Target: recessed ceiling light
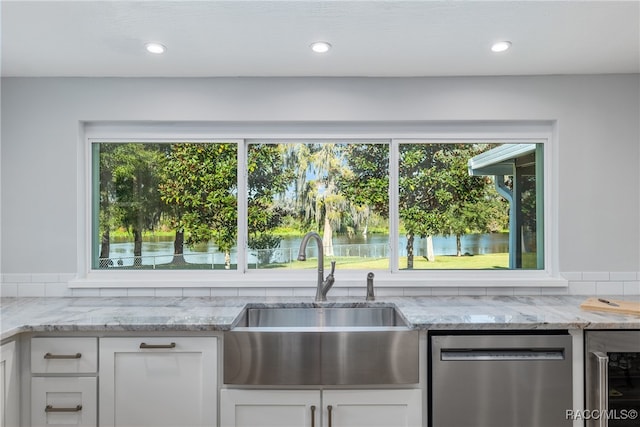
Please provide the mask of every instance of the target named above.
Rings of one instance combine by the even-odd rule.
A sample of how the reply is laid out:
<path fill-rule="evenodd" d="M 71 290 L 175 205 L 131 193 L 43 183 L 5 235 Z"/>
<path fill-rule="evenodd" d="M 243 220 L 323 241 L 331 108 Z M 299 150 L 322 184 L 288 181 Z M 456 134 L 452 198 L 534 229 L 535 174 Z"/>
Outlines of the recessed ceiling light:
<path fill-rule="evenodd" d="M 325 53 L 329 51 L 331 47 L 331 44 L 327 42 L 323 41 L 319 41 L 312 43 L 310 46 L 313 51 L 317 53 Z"/>
<path fill-rule="evenodd" d="M 499 52 L 503 52 L 509 49 L 512 45 L 510 41 L 501 41 L 494 43 L 491 47 L 492 51 L 497 53 Z"/>
<path fill-rule="evenodd" d="M 167 48 L 163 45 L 159 43 L 152 42 L 150 43 L 146 43 L 145 46 L 146 50 L 151 53 L 156 54 L 161 54 L 165 52 Z"/>

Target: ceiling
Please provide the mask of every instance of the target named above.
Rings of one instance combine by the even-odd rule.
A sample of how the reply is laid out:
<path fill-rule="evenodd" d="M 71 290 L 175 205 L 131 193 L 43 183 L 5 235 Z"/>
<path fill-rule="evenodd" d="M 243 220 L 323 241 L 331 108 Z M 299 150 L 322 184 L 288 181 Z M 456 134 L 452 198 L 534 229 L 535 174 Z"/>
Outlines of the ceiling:
<path fill-rule="evenodd" d="M 3 0 L 1 4 L 2 76 L 130 76 L 195 77 L 228 76 L 415 76 L 507 75 L 640 73 L 640 1 L 304 1 L 217 1 L 213 0 L 187 1 L 55 1 Z M 164 55 L 155 55 L 144 51 L 144 43 L 157 40 L 168 48 Z M 334 46 L 327 54 L 316 54 L 308 47 L 315 40 L 326 40 Z M 491 43 L 500 40 L 512 41 L 512 49 L 497 54 L 490 51 Z"/>

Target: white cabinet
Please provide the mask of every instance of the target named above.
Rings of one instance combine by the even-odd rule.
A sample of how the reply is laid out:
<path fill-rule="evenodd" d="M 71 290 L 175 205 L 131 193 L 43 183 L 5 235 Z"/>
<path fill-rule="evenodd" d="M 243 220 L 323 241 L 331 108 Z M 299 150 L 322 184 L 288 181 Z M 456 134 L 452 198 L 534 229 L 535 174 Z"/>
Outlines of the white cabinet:
<path fill-rule="evenodd" d="M 97 398 L 98 340 L 94 337 L 33 337 L 31 341 L 31 427 L 41 427 L 53 425 L 60 427 L 69 426 L 91 427 L 97 425 Z"/>
<path fill-rule="evenodd" d="M 17 363 L 18 360 L 16 342 L 12 341 L 0 346 L 0 427 L 17 427 L 20 425 L 19 416 L 20 412 L 19 403 L 20 390 L 19 383 L 19 375 Z"/>
<path fill-rule="evenodd" d="M 100 340 L 99 423 L 101 427 L 170 426 L 190 427 L 215 426 L 217 422 L 217 339 L 213 337 L 146 337 L 142 338 L 104 338 Z"/>
<path fill-rule="evenodd" d="M 32 427 L 40 427 L 54 425 L 59 427 L 68 426 L 80 426 L 84 427 L 95 426 L 97 421 L 97 383 L 95 377 L 33 377 L 31 383 L 31 417 Z"/>
<path fill-rule="evenodd" d="M 262 390 L 226 389 L 221 391 L 221 427 L 256 427 L 287 426 L 362 427 L 422 427 L 422 394 L 419 389 L 337 390 Z"/>
<path fill-rule="evenodd" d="M 320 417 L 319 413 L 321 409 L 320 392 L 316 390 L 247 390 L 223 389 L 220 396 L 221 418 L 221 427 L 308 427 L 320 425 Z"/>
<path fill-rule="evenodd" d="M 327 390 L 323 392 L 323 426 L 356 427 L 422 427 L 421 391 L 416 389 L 410 390 Z"/>

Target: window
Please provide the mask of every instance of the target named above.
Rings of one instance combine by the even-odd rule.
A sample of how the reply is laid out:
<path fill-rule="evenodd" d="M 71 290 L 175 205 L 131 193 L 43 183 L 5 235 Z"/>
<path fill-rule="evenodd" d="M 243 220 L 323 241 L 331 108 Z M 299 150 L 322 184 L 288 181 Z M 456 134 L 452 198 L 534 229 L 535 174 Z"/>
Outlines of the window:
<path fill-rule="evenodd" d="M 399 142 L 399 204 L 401 269 L 544 269 L 544 245 L 536 244 L 543 239 L 542 220 L 543 216 L 542 163 L 543 144 L 524 144 L 483 142 L 447 143 L 422 141 L 407 143 Z"/>
<path fill-rule="evenodd" d="M 324 255 L 334 260 L 340 269 L 389 269 L 389 144 L 384 142 L 348 141 L 333 140 L 322 142 L 249 142 L 248 147 L 248 269 L 280 268 L 316 268 L 317 247 L 309 245 L 306 262 L 296 261 L 301 240 L 305 232 L 316 231 L 322 238 Z"/>
<path fill-rule="evenodd" d="M 93 145 L 93 205 L 93 269 L 237 269 L 236 251 L 237 229 L 237 188 L 238 144 L 226 142 L 170 143 L 108 142 Z"/>
<path fill-rule="evenodd" d="M 298 246 L 304 234 L 313 231 L 322 236 L 325 259 L 335 260 L 340 270 L 373 270 L 403 275 L 405 271 L 518 270 L 547 270 L 545 246 L 544 141 L 523 138 L 373 139 L 352 138 L 208 139 L 186 137 L 173 140 L 91 138 L 91 271 L 115 272 L 150 270 L 215 270 L 239 272 L 316 268 L 317 251 L 311 244 L 307 250 L 307 261 L 297 261 Z"/>

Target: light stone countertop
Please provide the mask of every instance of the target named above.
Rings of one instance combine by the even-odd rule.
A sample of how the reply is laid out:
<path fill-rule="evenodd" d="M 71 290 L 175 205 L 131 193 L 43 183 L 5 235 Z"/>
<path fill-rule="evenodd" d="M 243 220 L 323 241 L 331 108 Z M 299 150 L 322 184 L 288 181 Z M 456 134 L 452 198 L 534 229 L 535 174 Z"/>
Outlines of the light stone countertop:
<path fill-rule="evenodd" d="M 144 333 L 148 332 L 227 331 L 246 305 L 259 306 L 315 306 L 312 298 L 275 297 L 269 298 L 249 297 L 245 298 L 233 297 L 75 297 L 71 298 L 0 298 L 0 339 L 6 339 L 23 332 L 77 332 L 100 333 L 131 331 Z M 640 329 L 640 316 L 581 310 L 579 306 L 587 296 L 434 296 L 430 297 L 380 297 L 372 304 L 381 305 L 395 305 L 413 328 L 423 330 L 574 329 Z M 323 306 L 349 306 L 370 305 L 361 298 L 329 298 L 329 302 L 317 304 Z M 611 299 L 639 301 L 640 296 L 612 296 Z"/>

